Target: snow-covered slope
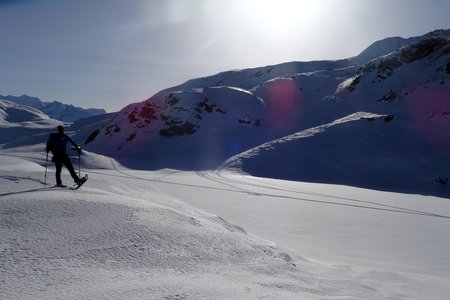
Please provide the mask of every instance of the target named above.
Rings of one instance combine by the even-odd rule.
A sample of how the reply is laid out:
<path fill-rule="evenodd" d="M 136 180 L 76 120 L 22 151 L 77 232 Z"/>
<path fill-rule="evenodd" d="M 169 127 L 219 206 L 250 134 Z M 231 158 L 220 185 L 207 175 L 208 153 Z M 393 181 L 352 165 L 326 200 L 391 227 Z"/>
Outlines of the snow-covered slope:
<path fill-rule="evenodd" d="M 76 137 L 85 143 L 87 149 L 94 149 L 99 152 L 116 158 L 130 166 L 150 169 L 169 168 L 188 169 L 193 167 L 200 168 L 215 168 L 228 157 L 262 141 L 258 135 L 254 134 L 261 125 L 262 119 L 263 102 L 252 93 L 241 89 L 230 87 L 212 87 L 185 91 L 161 93 L 142 103 L 132 104 L 126 107 L 116 114 L 109 114 L 105 119 L 97 118 L 93 121 L 97 126 L 88 125 L 85 120 L 74 124 L 73 129 L 81 131 Z"/>
<path fill-rule="evenodd" d="M 449 103 L 449 56 L 448 31 L 438 31 L 413 40 L 395 40 L 403 47 L 397 51 L 381 52 L 383 41 L 364 54 L 371 59 L 356 66 L 354 60 L 296 63 L 223 73 L 164 90 L 144 102 L 131 104 L 118 112 L 79 120 L 67 132 L 86 146 L 80 162 L 82 172 L 89 172 L 89 181 L 79 190 L 54 188 L 54 166 L 46 160 L 45 143 L 48 134 L 59 123 L 38 111 L 0 100 L 0 298 L 11 299 L 391 299 L 448 299 L 450 288 L 449 183 L 450 166 Z M 339 184 L 335 185 L 271 179 L 245 175 L 242 171 L 260 176 Z M 408 192 L 404 194 L 351 187 L 342 184 Z M 68 185 L 72 180 L 64 169 L 63 180 Z M 119 163 L 141 169 L 160 169 L 156 171 L 128 169 Z M 90 150 L 115 157 L 101 156 Z M 205 172 L 221 165 L 222 169 Z M 167 167 L 190 170 L 184 172 Z"/>
<path fill-rule="evenodd" d="M 37 109 L 28 106 L 16 104 L 12 102 L 0 99 L 0 148 L 7 148 L 22 145 L 31 145 L 39 143 L 47 139 L 48 133 L 55 130 L 56 126 L 63 124 L 60 122 L 51 118 Z"/>
<path fill-rule="evenodd" d="M 317 182 L 341 184 L 401 192 L 439 195 L 450 198 L 450 191 L 447 181 L 450 173 L 449 166 L 450 158 L 448 148 L 435 148 L 419 140 L 419 136 L 409 128 L 409 124 L 399 120 L 392 120 L 393 115 L 378 115 L 360 112 L 335 121 L 331 123 L 308 129 L 264 144 L 232 157 L 223 164 L 222 168 L 242 171 L 257 176 L 311 182 Z"/>
<path fill-rule="evenodd" d="M 18 105 L 12 102 L 0 99 L 0 126 L 22 126 L 29 127 L 33 125 L 42 124 L 47 124 L 50 122 L 50 118 L 39 110 L 31 107 L 26 106 Z"/>
<path fill-rule="evenodd" d="M 0 264 L 2 268 L 0 275 L 0 291 L 3 299 L 178 299 L 188 294 L 190 299 L 226 299 L 246 297 L 279 296 L 294 299 L 296 294 L 309 295 L 308 287 L 318 290 L 307 283 L 300 284 L 301 275 L 288 255 L 252 237 L 239 228 L 218 217 L 197 210 L 155 190 L 152 186 L 139 184 L 132 178 L 118 180 L 122 174 L 116 172 L 96 175 L 79 191 L 44 188 L 41 181 L 44 170 L 42 166 L 23 159 L 16 152 L 15 157 L 0 155 L 0 195 L 2 202 L 0 209 Z M 280 291 L 278 284 L 286 285 Z"/>
<path fill-rule="evenodd" d="M 82 122 L 74 125 L 77 139 L 85 142 L 87 149 L 117 158 L 123 165 L 149 169 L 170 168 L 195 170 L 216 168 L 232 156 L 271 141 L 309 129 L 328 124 L 359 112 L 365 112 L 390 117 L 384 122 L 355 122 L 342 126 L 333 126 L 337 133 L 321 135 L 319 145 L 311 142 L 318 137 L 304 138 L 311 146 L 296 155 L 275 155 L 276 159 L 259 163 L 259 168 L 250 168 L 253 175 L 350 184 L 353 177 L 344 166 L 356 166 L 355 158 L 362 157 L 374 164 L 363 164 L 351 169 L 361 175 L 354 184 L 370 187 L 407 190 L 415 182 L 422 182 L 419 189 L 424 193 L 433 193 L 435 180 L 442 183 L 450 176 L 450 162 L 449 153 L 450 137 L 447 133 L 450 128 L 450 30 L 440 30 L 418 37 L 406 39 L 392 38 L 375 43 L 357 57 L 336 61 L 294 62 L 265 67 L 220 73 L 209 77 L 194 79 L 175 87 L 164 90 L 145 101 L 129 105 L 117 113 L 94 119 L 92 123 Z M 288 150 L 294 143 L 285 143 L 283 153 L 297 153 L 295 148 Z M 314 159 L 316 163 L 306 163 L 306 157 Z M 324 145 L 328 145 L 329 153 L 323 152 Z M 340 168 L 333 167 L 338 159 Z M 328 155 L 322 159 L 317 153 Z M 322 172 L 323 176 L 315 176 L 316 172 Z M 392 172 L 398 175 L 398 179 L 393 178 Z M 402 163 L 394 165 L 401 157 Z M 379 169 L 375 173 L 371 165 Z M 382 154 L 389 156 L 382 160 Z"/>
<path fill-rule="evenodd" d="M 100 109 L 90 108 L 86 109 L 68 104 L 64 104 L 58 101 L 48 102 L 44 102 L 36 97 L 32 97 L 25 95 L 18 97 L 9 95 L 7 96 L 1 96 L 0 94 L 0 99 L 4 99 L 13 102 L 17 104 L 28 106 L 38 109 L 52 118 L 58 120 L 65 122 L 72 122 L 79 119 L 102 114 L 106 113 L 104 109 Z"/>
<path fill-rule="evenodd" d="M 450 276 L 448 249 L 449 243 L 447 225 L 450 212 L 445 199 L 386 193 L 327 185 L 317 185 L 218 173 L 196 172 L 180 172 L 173 170 L 139 171 L 123 168 L 115 160 L 89 153 L 83 156 L 82 171 L 90 175 L 87 183 L 79 190 L 54 188 L 54 167 L 50 165 L 45 179 L 45 156 L 38 148 L 45 148 L 42 143 L 37 146 L 0 150 L 0 293 L 4 299 L 313 299 L 447 299 L 450 290 L 448 283 Z M 214 215 L 187 205 L 184 200 L 219 214 Z M 68 184 L 71 178 L 64 170 L 63 181 Z M 239 222 L 234 225 L 221 217 Z"/>

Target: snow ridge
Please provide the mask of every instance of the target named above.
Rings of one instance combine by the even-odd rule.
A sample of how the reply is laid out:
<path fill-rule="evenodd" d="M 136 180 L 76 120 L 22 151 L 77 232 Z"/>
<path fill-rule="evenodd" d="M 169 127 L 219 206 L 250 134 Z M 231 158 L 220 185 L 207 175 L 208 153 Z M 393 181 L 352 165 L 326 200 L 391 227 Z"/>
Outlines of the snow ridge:
<path fill-rule="evenodd" d="M 36 97 L 32 97 L 25 95 L 18 97 L 9 95 L 7 96 L 1 96 L 0 94 L 0 99 L 4 99 L 15 103 L 21 105 L 25 106 L 29 106 L 37 109 L 54 119 L 64 122 L 72 122 L 77 120 L 83 118 L 89 117 L 106 113 L 104 109 L 99 109 L 91 108 L 85 109 L 80 107 L 76 107 L 70 104 L 64 104 L 58 101 L 46 102 L 42 101 Z"/>
<path fill-rule="evenodd" d="M 208 77 L 193 79 L 174 87 L 163 90 L 145 101 L 131 104 L 116 113 L 93 119 L 91 123 L 84 122 L 75 123 L 76 138 L 83 141 L 91 151 L 114 157 L 128 167 L 155 170 L 162 168 L 189 170 L 215 169 L 234 156 L 269 142 L 318 128 L 337 127 L 331 122 L 363 112 L 384 117 L 383 126 L 371 126 L 366 122 L 354 122 L 338 128 L 341 139 L 334 135 L 332 141 L 323 140 L 322 144 L 344 149 L 343 140 L 349 140 L 356 124 L 373 131 L 371 136 L 363 137 L 365 130 L 360 130 L 355 147 L 341 152 L 344 156 L 332 158 L 342 161 L 341 172 L 328 170 L 333 163 L 314 166 L 293 155 L 278 155 L 275 161 L 259 161 L 259 167 L 246 170 L 253 175 L 305 181 L 326 180 L 335 183 L 351 184 L 344 166 L 354 165 L 354 157 L 373 155 L 368 161 L 380 159 L 389 165 L 382 171 L 368 168 L 361 167 L 357 173 L 370 180 L 356 183 L 364 187 L 408 191 L 407 183 L 418 182 L 409 192 L 449 194 L 448 185 L 441 192 L 435 185 L 450 176 L 449 136 L 445 133 L 450 127 L 450 78 L 450 46 L 448 30 L 440 30 L 418 37 L 406 39 L 393 38 L 377 42 L 356 58 L 334 61 L 294 62 L 257 68 L 224 72 Z M 414 166 L 406 173 L 388 159 L 384 159 L 374 151 L 368 151 L 359 144 L 363 142 L 389 157 L 395 157 L 401 152 L 406 165 Z M 313 169 L 320 166 L 322 172 L 331 174 L 335 177 L 320 178 Z M 311 153 L 322 152 L 320 144 L 308 149 Z M 395 179 L 390 175 L 395 169 L 400 179 Z M 296 175 L 296 170 L 306 170 L 303 176 Z M 305 139 L 317 139 L 316 135 L 307 135 Z M 429 167 L 422 165 L 423 160 L 430 161 Z M 331 138 L 327 133 L 320 138 Z M 276 164 L 284 168 L 275 169 Z"/>

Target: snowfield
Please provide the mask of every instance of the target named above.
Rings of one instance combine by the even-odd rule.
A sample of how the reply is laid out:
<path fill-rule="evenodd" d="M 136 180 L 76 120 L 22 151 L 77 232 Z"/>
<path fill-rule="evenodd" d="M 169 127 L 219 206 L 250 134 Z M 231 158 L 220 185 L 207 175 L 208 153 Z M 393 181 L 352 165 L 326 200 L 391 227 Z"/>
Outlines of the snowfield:
<path fill-rule="evenodd" d="M 406 39 L 392 38 L 377 42 L 355 57 L 336 61 L 293 62 L 270 66 L 225 72 L 192 80 L 161 91 L 144 101 L 129 104 L 120 111 L 63 123 L 34 108 L 0 99 L 0 299 L 154 299 L 177 300 L 212 299 L 450 299 L 450 102 L 450 30 L 436 30 L 420 37 Z M 55 188 L 54 168 L 49 158 L 46 174 L 45 141 L 59 124 L 65 124 L 67 133 L 83 148 L 81 171 L 90 178 L 79 190 L 73 190 L 67 170 L 63 169 L 63 181 L 69 188 Z"/>
<path fill-rule="evenodd" d="M 89 153 L 83 157 L 82 172 L 90 174 L 88 182 L 79 190 L 54 188 L 54 169 L 50 164 L 45 187 L 45 156 L 42 145 L 0 150 L 0 292 L 2 299 L 448 299 L 450 295 L 450 199 L 390 193 L 343 186 L 325 185 L 258 178 L 230 172 L 181 172 L 167 169 L 158 171 L 138 171 L 124 168 L 109 158 Z M 64 168 L 63 181 L 69 185 L 71 179 Z"/>

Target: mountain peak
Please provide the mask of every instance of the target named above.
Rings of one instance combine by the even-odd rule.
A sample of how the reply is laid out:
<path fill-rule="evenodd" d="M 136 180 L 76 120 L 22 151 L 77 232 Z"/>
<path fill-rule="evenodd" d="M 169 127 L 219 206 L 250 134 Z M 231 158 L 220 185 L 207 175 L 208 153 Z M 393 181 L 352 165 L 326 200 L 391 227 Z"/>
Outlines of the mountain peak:
<path fill-rule="evenodd" d="M 177 86 L 163 90 L 145 101 L 128 105 L 117 113 L 93 119 L 91 123 L 77 122 L 72 129 L 77 131 L 76 139 L 85 141 L 87 149 L 116 158 L 121 163 L 132 168 L 155 169 L 166 168 L 190 170 L 215 169 L 231 157 L 252 149 L 266 153 L 265 160 L 258 159 L 249 171 L 252 175 L 297 180 L 360 185 L 364 187 L 441 194 L 435 182 L 436 178 L 447 178 L 450 174 L 450 140 L 448 135 L 450 108 L 450 94 L 448 30 L 438 30 L 422 36 L 409 38 L 393 37 L 376 42 L 355 58 L 335 61 L 291 62 L 257 68 L 229 71 L 191 80 Z M 339 122 L 359 116 L 358 112 L 367 112 L 365 117 L 352 122 Z M 305 137 L 294 142 L 284 142 L 297 134 Z M 310 134 L 325 126 L 328 130 L 321 134 Z M 402 158 L 408 163 L 408 168 L 398 164 Z M 357 181 L 351 173 L 358 174 Z"/>
<path fill-rule="evenodd" d="M 351 59 L 354 63 L 365 63 L 369 61 L 391 53 L 403 47 L 420 41 L 426 39 L 433 37 L 440 37 L 449 39 L 450 34 L 450 30 L 438 29 L 420 36 L 411 37 L 407 38 L 399 37 L 390 37 L 382 39 L 373 43 L 359 54 Z"/>
<path fill-rule="evenodd" d="M 23 95 L 19 97 L 13 96 L 12 95 L 4 96 L 0 95 L 0 99 L 4 99 L 21 105 L 24 105 L 39 109 L 40 110 L 52 118 L 58 120 L 65 122 L 72 122 L 79 119 L 107 113 L 104 109 L 96 109 L 92 108 L 86 109 L 68 104 L 64 104 L 58 101 L 48 102 L 41 101 L 38 97 L 34 97 L 26 95 Z"/>

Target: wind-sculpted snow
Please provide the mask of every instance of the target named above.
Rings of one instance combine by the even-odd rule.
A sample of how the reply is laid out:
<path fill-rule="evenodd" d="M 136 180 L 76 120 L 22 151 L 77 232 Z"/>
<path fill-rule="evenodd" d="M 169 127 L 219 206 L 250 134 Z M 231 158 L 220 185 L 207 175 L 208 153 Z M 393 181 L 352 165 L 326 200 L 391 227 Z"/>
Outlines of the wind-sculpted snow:
<path fill-rule="evenodd" d="M 195 209 L 157 191 L 152 185 L 119 171 L 91 171 L 90 181 L 77 191 L 54 188 L 44 188 L 41 181 L 43 168 L 38 166 L 25 171 L 28 167 L 15 170 L 4 168 L 12 160 L 18 166 L 29 164 L 24 160 L 2 155 L 0 157 L 1 164 L 0 189 L 1 204 L 0 211 L 0 264 L 2 268 L 0 275 L 0 292 L 5 299 L 170 299 L 178 297 L 185 299 L 251 299 L 264 297 L 290 299 L 296 299 L 300 296 L 316 298 L 325 295 L 341 294 L 340 288 L 304 273 L 296 267 L 289 255 L 261 242 L 223 219 Z M 362 295 L 367 289 L 353 282 L 354 289 L 349 294 Z"/>
<path fill-rule="evenodd" d="M 211 295 L 218 299 L 228 299 L 237 295 L 245 295 L 245 281 L 259 289 L 253 295 L 276 294 L 271 282 L 285 282 L 284 294 L 293 298 L 296 291 L 305 290 L 302 286 L 294 283 L 300 276 L 289 256 L 269 246 L 257 241 L 220 218 L 196 210 L 156 191 L 149 186 L 135 183 L 135 179 L 120 179 L 121 173 L 111 173 L 112 177 L 96 175 L 78 192 L 53 188 L 44 188 L 39 180 L 43 167 L 37 173 L 34 168 L 27 171 L 4 168 L 11 159 L 19 166 L 28 162 L 15 158 L 1 156 L 0 196 L 2 201 L 0 227 L 0 263 L 2 270 L 0 277 L 0 292 L 5 299 L 87 299 L 121 299 L 125 298 L 149 299 L 189 292 L 191 299 L 207 298 Z"/>
<path fill-rule="evenodd" d="M 0 151 L 0 291 L 3 299 L 293 299 L 422 299 L 427 296 L 433 299 L 446 299 L 449 277 L 447 249 L 449 239 L 442 238 L 448 221 L 448 209 L 443 206 L 445 199 L 406 196 L 330 186 L 319 186 L 206 172 L 182 172 L 167 169 L 154 172 L 125 169 L 107 158 L 88 153 L 95 165 L 103 165 L 105 169 L 83 168 L 83 172 L 89 172 L 89 179 L 79 191 L 51 187 L 55 170 L 49 165 L 46 187 L 43 181 L 45 158 L 33 148 L 24 147 Z M 223 215 L 247 224 L 244 228 L 223 218 L 192 207 L 184 202 L 206 201 Z M 273 239 L 291 249 L 287 252 L 253 234 L 254 229 L 265 238 Z M 360 118 L 380 118 L 366 113 L 336 122 L 340 124 Z M 308 218 L 309 213 L 315 216 L 328 215 L 326 219 Z M 70 180 L 69 175 L 63 171 L 63 181 Z M 327 231 L 340 238 L 325 237 Z M 388 228 L 394 219 L 396 231 Z M 374 238 L 374 244 L 362 236 Z M 237 200 L 240 205 L 228 205 Z M 361 227 L 369 232 L 357 232 Z M 318 258 L 327 257 L 323 264 Z M 295 226 L 287 224 L 295 219 Z M 381 226 L 372 226 L 378 220 Z M 419 241 L 410 240 L 412 235 Z M 364 199 L 367 194 L 372 200 Z"/>

